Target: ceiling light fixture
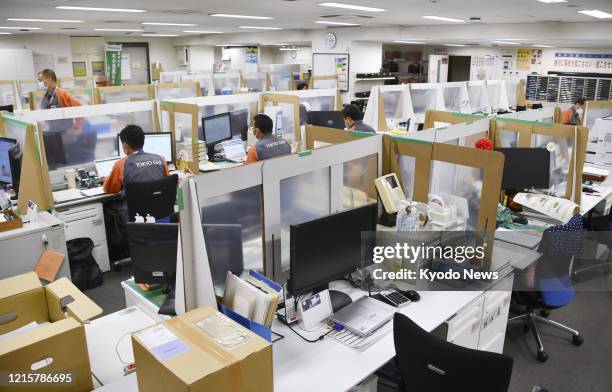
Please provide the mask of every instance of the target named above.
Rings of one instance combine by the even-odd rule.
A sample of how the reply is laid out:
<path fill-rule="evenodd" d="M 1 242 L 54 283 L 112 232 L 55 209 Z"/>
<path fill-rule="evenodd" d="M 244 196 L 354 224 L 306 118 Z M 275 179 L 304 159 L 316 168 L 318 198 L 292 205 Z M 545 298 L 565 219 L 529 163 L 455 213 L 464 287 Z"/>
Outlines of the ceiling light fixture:
<path fill-rule="evenodd" d="M 175 34 L 143 34 L 140 36 L 147 37 L 176 37 L 179 35 Z"/>
<path fill-rule="evenodd" d="M 18 27 L 6 26 L 2 26 L 0 29 L 15 30 L 39 30 L 42 28 L 36 27 Z"/>
<path fill-rule="evenodd" d="M 137 29 L 131 29 L 111 28 L 96 28 L 92 30 L 94 31 L 98 31 L 119 32 L 142 32 L 145 30 Z"/>
<path fill-rule="evenodd" d="M 468 45 L 462 44 L 444 44 L 444 46 L 455 47 L 463 47 Z"/>
<path fill-rule="evenodd" d="M 395 40 L 394 43 L 405 44 L 423 44 L 423 42 L 411 41 Z"/>
<path fill-rule="evenodd" d="M 222 34 L 222 32 L 216 31 L 195 30 L 187 30 L 183 32 L 185 33 L 189 33 L 202 34 Z"/>
<path fill-rule="evenodd" d="M 280 30 L 283 28 L 278 27 L 274 27 L 258 26 L 239 26 L 240 29 L 252 29 L 271 30 Z"/>
<path fill-rule="evenodd" d="M 81 23 L 84 21 L 80 20 L 71 20 L 51 19 L 42 19 L 22 18 L 8 18 L 5 20 L 10 21 L 16 21 L 37 22 L 41 22 L 62 23 Z"/>
<path fill-rule="evenodd" d="M 90 7 L 71 6 L 56 6 L 55 9 L 68 10 L 79 10 L 90 11 L 113 12 L 136 13 L 142 13 L 147 12 L 147 10 L 141 9 L 135 9 L 113 8 Z"/>
<path fill-rule="evenodd" d="M 452 18 L 447 17 L 435 16 L 421 16 L 426 19 L 427 19 L 443 21 L 452 22 L 465 22 L 465 20 Z"/>
<path fill-rule="evenodd" d="M 255 16 L 246 15 L 228 14 L 222 14 L 214 13 L 216 14 L 211 14 L 208 16 L 219 17 L 234 18 L 251 19 L 266 20 L 270 19 L 274 19 L 273 17 Z"/>
<path fill-rule="evenodd" d="M 363 11 L 370 12 L 383 12 L 387 11 L 386 9 L 378 8 L 363 6 L 355 5 L 340 3 L 335 3 L 332 2 L 328 3 L 320 3 L 319 5 L 321 6 L 337 8 L 348 9 Z"/>
<path fill-rule="evenodd" d="M 243 47 L 247 45 L 237 44 L 217 44 L 214 46 L 219 47 Z"/>
<path fill-rule="evenodd" d="M 0 32 L 0 35 L 10 35 L 14 33 L 6 32 Z"/>
<path fill-rule="evenodd" d="M 548 48 L 553 48 L 553 46 L 547 45 L 541 45 L 537 44 L 532 46 L 535 46 L 533 47 Z"/>
<path fill-rule="evenodd" d="M 520 43 L 514 42 L 505 41 L 499 40 L 492 40 L 491 43 L 501 44 L 510 45 L 517 45 Z"/>
<path fill-rule="evenodd" d="M 564 3 L 568 1 L 566 0 L 536 0 L 543 3 L 551 4 L 549 3 Z"/>
<path fill-rule="evenodd" d="M 167 26 L 197 26 L 196 24 L 182 23 L 176 23 L 156 22 L 143 22 L 140 24 L 144 25 L 148 25 Z"/>
<path fill-rule="evenodd" d="M 332 25 L 343 26 L 359 26 L 359 24 L 343 22 L 327 21 L 315 21 L 316 24 Z"/>
<path fill-rule="evenodd" d="M 597 10 L 582 10 L 577 12 L 579 13 L 593 17 L 597 18 L 604 19 L 612 18 L 612 14 L 603 11 Z"/>

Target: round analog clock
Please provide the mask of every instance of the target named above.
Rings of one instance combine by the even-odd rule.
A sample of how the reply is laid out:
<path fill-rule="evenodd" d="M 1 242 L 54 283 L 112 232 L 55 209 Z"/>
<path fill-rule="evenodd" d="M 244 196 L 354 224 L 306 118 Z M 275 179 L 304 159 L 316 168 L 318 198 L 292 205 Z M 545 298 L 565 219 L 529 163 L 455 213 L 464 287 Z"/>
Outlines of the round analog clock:
<path fill-rule="evenodd" d="M 291 50 L 289 54 L 291 59 L 295 60 L 297 57 L 297 50 Z"/>
<path fill-rule="evenodd" d="M 325 33 L 324 40 L 325 46 L 329 49 L 331 49 L 335 47 L 337 42 L 337 38 L 336 38 L 335 34 L 331 33 L 327 33 L 326 35 Z"/>

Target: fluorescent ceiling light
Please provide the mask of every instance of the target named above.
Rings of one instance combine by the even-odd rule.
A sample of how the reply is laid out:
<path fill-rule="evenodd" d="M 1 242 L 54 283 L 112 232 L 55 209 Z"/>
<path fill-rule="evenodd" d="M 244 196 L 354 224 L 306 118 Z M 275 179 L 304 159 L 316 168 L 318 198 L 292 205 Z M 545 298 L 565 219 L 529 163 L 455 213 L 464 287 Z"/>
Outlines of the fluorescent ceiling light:
<path fill-rule="evenodd" d="M 5 20 L 10 21 L 17 21 L 38 22 L 43 22 L 64 23 L 81 23 L 84 21 L 80 20 L 70 20 L 50 19 L 42 19 L 22 18 L 8 18 Z"/>
<path fill-rule="evenodd" d="M 14 33 L 6 32 L 0 32 L 0 35 L 10 35 Z"/>
<path fill-rule="evenodd" d="M 547 45 L 533 45 L 534 47 L 549 48 L 553 48 L 553 46 Z"/>
<path fill-rule="evenodd" d="M 290 44 L 284 43 L 261 43 L 258 45 L 263 46 L 287 46 Z"/>
<path fill-rule="evenodd" d="M 340 3 L 336 3 L 330 2 L 332 3 L 321 3 L 318 5 L 323 6 L 337 8 L 349 9 L 370 12 L 383 12 L 387 11 L 386 9 L 378 8 L 363 6 L 355 5 Z"/>
<path fill-rule="evenodd" d="M 468 45 L 462 44 L 444 44 L 444 46 L 459 47 L 463 47 Z"/>
<path fill-rule="evenodd" d="M 22 27 L 2 26 L 0 29 L 15 30 L 39 30 L 42 28 L 36 27 Z"/>
<path fill-rule="evenodd" d="M 221 34 L 222 32 L 217 31 L 213 31 L 195 30 L 187 30 L 183 32 L 185 33 L 189 33 L 204 34 Z"/>
<path fill-rule="evenodd" d="M 280 30 L 283 28 L 278 27 L 274 27 L 258 26 L 239 26 L 240 29 L 252 29 L 271 30 Z"/>
<path fill-rule="evenodd" d="M 320 24 L 329 25 L 348 26 L 359 26 L 359 24 L 349 23 L 344 22 L 326 21 L 315 21 L 315 23 Z"/>
<path fill-rule="evenodd" d="M 452 22 L 465 22 L 465 20 L 452 18 L 447 17 L 435 16 L 421 16 L 426 19 L 427 19 L 443 21 Z"/>
<path fill-rule="evenodd" d="M 392 42 L 395 42 L 393 43 L 408 44 L 423 44 L 423 42 L 409 41 L 397 40 Z"/>
<path fill-rule="evenodd" d="M 241 47 L 246 46 L 248 45 L 236 44 L 217 44 L 214 46 L 219 47 Z"/>
<path fill-rule="evenodd" d="M 567 2 L 567 0 L 536 0 L 543 3 L 563 3 Z"/>
<path fill-rule="evenodd" d="M 219 17 L 233 18 L 252 19 L 264 20 L 271 19 L 275 19 L 271 17 L 255 16 L 246 15 L 228 14 L 211 14 L 208 16 Z"/>
<path fill-rule="evenodd" d="M 176 37 L 179 35 L 175 34 L 143 34 L 140 36 L 147 37 Z"/>
<path fill-rule="evenodd" d="M 137 29 L 130 29 L 112 28 L 95 28 L 94 31 L 104 31 L 113 32 L 111 31 L 118 32 L 142 32 L 145 30 Z"/>
<path fill-rule="evenodd" d="M 80 10 L 91 11 L 114 12 L 137 13 L 147 12 L 147 10 L 139 9 L 110 8 L 90 7 L 70 6 L 57 6 L 54 8 L 65 10 Z"/>
<path fill-rule="evenodd" d="M 492 40 L 491 43 L 501 44 L 512 45 L 517 45 L 520 43 L 514 42 L 505 41 L 499 40 Z"/>
<path fill-rule="evenodd" d="M 597 10 L 582 10 L 577 12 L 579 13 L 593 17 L 603 19 L 612 18 L 612 14 L 603 11 Z"/>
<path fill-rule="evenodd" d="M 198 26 L 195 24 L 175 23 L 157 22 L 156 22 L 143 22 L 140 24 L 145 25 L 149 25 L 168 26 Z"/>

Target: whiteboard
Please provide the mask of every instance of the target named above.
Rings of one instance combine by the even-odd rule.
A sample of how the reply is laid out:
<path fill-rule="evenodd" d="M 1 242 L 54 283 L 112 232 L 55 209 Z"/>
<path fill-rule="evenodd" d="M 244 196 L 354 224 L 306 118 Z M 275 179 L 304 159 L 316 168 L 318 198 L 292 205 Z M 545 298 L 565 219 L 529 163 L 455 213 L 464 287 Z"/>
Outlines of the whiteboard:
<path fill-rule="evenodd" d="M 313 63 L 312 72 L 313 76 L 321 76 L 338 75 L 338 88 L 343 92 L 348 91 L 349 83 L 349 53 L 313 53 Z M 340 68 L 339 64 L 343 64 Z"/>
<path fill-rule="evenodd" d="M 126 53 L 122 53 L 121 58 L 121 79 L 124 80 L 130 80 L 131 78 L 131 67 L 130 54 Z"/>

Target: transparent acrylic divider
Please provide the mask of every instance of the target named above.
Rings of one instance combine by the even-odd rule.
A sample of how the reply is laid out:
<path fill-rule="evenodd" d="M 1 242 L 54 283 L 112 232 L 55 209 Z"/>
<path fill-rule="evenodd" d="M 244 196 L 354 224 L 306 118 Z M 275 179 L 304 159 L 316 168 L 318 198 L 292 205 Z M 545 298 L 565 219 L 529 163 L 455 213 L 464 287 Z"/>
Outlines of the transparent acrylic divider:
<path fill-rule="evenodd" d="M 574 139 L 538 134 L 533 133 L 531 147 L 538 148 L 547 148 L 551 153 L 549 187 L 548 191 L 552 191 L 561 197 L 564 197 L 566 190 L 568 177 L 570 170 L 574 170 L 570 166 L 574 148 Z"/>

